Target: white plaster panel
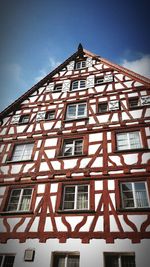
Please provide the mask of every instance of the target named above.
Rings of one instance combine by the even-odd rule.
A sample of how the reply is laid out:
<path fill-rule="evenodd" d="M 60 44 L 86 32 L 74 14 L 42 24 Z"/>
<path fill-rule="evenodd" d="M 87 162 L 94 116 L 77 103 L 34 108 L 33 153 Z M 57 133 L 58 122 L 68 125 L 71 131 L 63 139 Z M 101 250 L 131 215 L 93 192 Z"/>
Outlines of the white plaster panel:
<path fill-rule="evenodd" d="M 123 155 L 124 160 L 125 164 L 130 165 L 136 164 L 138 160 L 138 155 L 136 154 L 129 154 L 127 155 Z"/>
<path fill-rule="evenodd" d="M 23 164 L 15 164 L 17 165 L 12 165 L 11 173 L 14 174 L 19 173 L 21 169 L 22 165 Z"/>
<path fill-rule="evenodd" d="M 94 217 L 95 216 L 88 216 L 87 219 L 86 223 L 81 227 L 79 231 L 81 232 L 88 231 L 89 231 L 92 221 Z"/>
<path fill-rule="evenodd" d="M 120 159 L 120 157 L 118 156 L 109 156 L 110 160 L 116 164 L 118 165 L 116 166 L 121 166 L 122 165 Z"/>
<path fill-rule="evenodd" d="M 115 188 L 115 184 L 114 180 L 109 180 L 108 183 L 108 190 L 114 190 Z"/>
<path fill-rule="evenodd" d="M 37 144 L 37 148 L 40 148 L 42 143 L 42 140 L 39 140 Z"/>
<path fill-rule="evenodd" d="M 14 127 L 10 127 L 10 129 L 8 133 L 9 134 L 14 134 Z"/>
<path fill-rule="evenodd" d="M 101 157 L 97 157 L 92 165 L 92 167 L 102 167 L 103 163 L 103 158 Z"/>
<path fill-rule="evenodd" d="M 120 81 L 124 81 L 123 80 L 124 75 L 120 74 L 115 74 L 115 78 L 116 76 Z"/>
<path fill-rule="evenodd" d="M 6 134 L 6 130 L 8 129 L 5 128 L 1 130 L 0 135 L 5 135 Z"/>
<path fill-rule="evenodd" d="M 47 122 L 49 123 L 45 122 L 44 125 L 44 130 L 48 130 L 51 129 L 54 123 L 55 122 Z"/>
<path fill-rule="evenodd" d="M 100 115 L 96 117 L 98 118 L 100 123 L 103 123 L 108 122 L 109 115 Z"/>
<path fill-rule="evenodd" d="M 70 225 L 73 232 L 74 230 L 77 225 L 77 224 L 81 222 L 83 218 L 83 216 L 80 216 L 76 217 L 76 219 L 73 218 L 75 217 L 69 216 L 68 217 L 67 215 L 66 220 Z"/>
<path fill-rule="evenodd" d="M 52 167 L 56 170 L 60 170 L 61 166 L 60 162 L 56 161 L 51 161 Z"/>
<path fill-rule="evenodd" d="M 102 194 L 101 193 L 99 194 L 95 194 L 95 210 L 97 210 L 99 204 Z M 97 190 L 98 190 L 98 189 L 97 188 Z"/>
<path fill-rule="evenodd" d="M 145 84 L 139 82 L 135 82 L 134 86 L 141 86 Z"/>
<path fill-rule="evenodd" d="M 150 108 L 147 108 L 146 111 L 145 117 L 149 117 L 150 113 Z"/>
<path fill-rule="evenodd" d="M 109 216 L 110 220 L 110 232 L 118 232 L 119 230 L 114 216 L 112 215 Z"/>
<path fill-rule="evenodd" d="M 144 153 L 142 156 L 142 164 L 146 164 L 150 159 L 150 153 Z"/>
<path fill-rule="evenodd" d="M 129 88 L 133 87 L 132 86 L 133 81 L 132 80 L 130 81 L 124 82 L 125 85 Z"/>
<path fill-rule="evenodd" d="M 52 224 L 51 219 L 52 218 L 48 217 L 47 216 L 45 224 L 44 231 L 53 231 L 53 227 Z"/>
<path fill-rule="evenodd" d="M 39 184 L 38 186 L 37 193 L 44 193 L 45 189 L 45 184 Z"/>
<path fill-rule="evenodd" d="M 7 160 L 7 154 L 5 154 L 2 159 L 2 163 L 5 163 Z"/>
<path fill-rule="evenodd" d="M 35 211 L 37 207 L 42 198 L 43 197 L 36 197 L 35 207 Z"/>
<path fill-rule="evenodd" d="M 96 141 L 101 141 L 102 139 L 102 133 L 97 133 L 93 134 L 90 134 L 89 137 L 89 142 Z"/>
<path fill-rule="evenodd" d="M 116 193 L 110 193 L 110 198 L 114 207 L 115 209 L 116 207 L 115 194 Z M 110 209 L 111 211 L 111 206 Z"/>
<path fill-rule="evenodd" d="M 89 119 L 89 124 L 95 124 L 96 122 L 93 116 L 90 116 Z"/>
<path fill-rule="evenodd" d="M 33 125 L 30 125 L 27 131 L 27 133 L 34 131 L 33 130 Z"/>
<path fill-rule="evenodd" d="M 39 217 L 36 217 L 34 220 L 32 225 L 30 229 L 30 232 L 37 232 L 38 230 L 39 221 Z"/>
<path fill-rule="evenodd" d="M 91 107 L 94 113 L 96 113 L 96 105 L 91 105 Z"/>
<path fill-rule="evenodd" d="M 56 224 L 58 231 L 65 231 L 66 232 L 67 231 L 67 227 L 62 223 L 62 221 L 61 217 L 57 217 L 55 218 Z"/>
<path fill-rule="evenodd" d="M 146 136 L 150 136 L 150 127 L 146 127 L 145 129 L 146 133 Z"/>
<path fill-rule="evenodd" d="M 8 144 L 7 147 L 6 152 L 8 152 L 11 146 L 11 144 Z"/>
<path fill-rule="evenodd" d="M 9 166 L 3 166 L 1 167 L 0 168 L 1 172 L 4 174 L 8 174 L 9 168 Z"/>
<path fill-rule="evenodd" d="M 47 163 L 46 162 L 42 162 L 40 165 L 40 167 L 39 171 L 45 171 L 49 170 L 49 167 Z"/>
<path fill-rule="evenodd" d="M 143 222 L 145 222 L 147 218 L 147 215 L 143 215 L 141 214 L 139 215 L 128 215 L 128 219 L 135 224 L 138 230 L 139 232 L 140 230 L 140 228 Z"/>
<path fill-rule="evenodd" d="M 118 113 L 114 113 L 111 120 L 112 122 L 117 121 L 118 121 Z"/>
<path fill-rule="evenodd" d="M 122 112 L 122 120 L 130 120 L 130 118 L 126 112 Z"/>
<path fill-rule="evenodd" d="M 48 93 L 45 98 L 47 102 L 48 101 L 50 100 L 50 95 Z"/>
<path fill-rule="evenodd" d="M 30 168 L 32 168 L 34 165 L 34 163 L 29 163 L 31 164 L 26 164 L 24 167 L 23 172 L 28 172 Z"/>
<path fill-rule="evenodd" d="M 111 140 L 111 132 L 107 132 L 107 140 Z"/>
<path fill-rule="evenodd" d="M 40 151 L 36 151 L 34 157 L 35 162 L 38 158 L 39 152 Z"/>
<path fill-rule="evenodd" d="M 7 218 L 7 221 L 10 226 L 10 230 L 11 232 L 16 225 L 21 219 L 19 218 Z"/>
<path fill-rule="evenodd" d="M 4 144 L 0 146 L 0 153 L 2 153 L 4 146 Z"/>
<path fill-rule="evenodd" d="M 95 190 L 102 190 L 103 188 L 103 181 L 95 181 Z"/>
<path fill-rule="evenodd" d="M 54 184 L 51 184 L 50 192 L 53 193 L 57 192 L 58 188 L 58 184 L 56 183 L 52 183 Z"/>
<path fill-rule="evenodd" d="M 85 168 L 91 159 L 92 158 L 84 158 L 86 159 L 82 159 L 80 164 L 80 168 Z"/>
<path fill-rule="evenodd" d="M 115 89 L 125 89 L 125 87 L 120 83 L 115 83 Z"/>
<path fill-rule="evenodd" d="M 69 160 L 64 160 L 64 169 L 68 169 L 68 167 L 74 168 L 76 166 L 77 160 L 78 159 L 71 159 Z"/>
<path fill-rule="evenodd" d="M 104 226 L 104 221 L 103 216 L 99 216 L 97 222 L 95 226 L 94 232 L 100 231 L 104 231 L 103 224 Z"/>
<path fill-rule="evenodd" d="M 27 125 L 24 125 L 20 126 L 22 125 L 16 127 L 17 129 L 17 133 L 21 133 L 25 130 L 26 126 Z"/>
<path fill-rule="evenodd" d="M 54 158 L 55 156 L 55 149 L 50 149 L 52 150 L 45 150 L 45 152 L 48 158 Z"/>
<path fill-rule="evenodd" d="M 96 91 L 99 92 L 103 92 L 106 86 L 107 85 L 99 85 L 95 87 Z"/>
<path fill-rule="evenodd" d="M 1 196 L 4 195 L 6 187 L 7 186 L 1 186 L 0 189 L 0 194 Z"/>
<path fill-rule="evenodd" d="M 17 232 L 24 232 L 30 220 L 30 218 L 26 218 L 24 222 L 22 223 L 24 224 L 22 224 L 18 227 Z"/>
<path fill-rule="evenodd" d="M 107 149 L 108 153 L 111 153 L 112 151 L 112 147 L 111 143 L 107 143 Z"/>
<path fill-rule="evenodd" d="M 127 224 L 126 223 L 123 218 L 123 215 L 119 215 L 118 218 L 119 216 L 119 220 L 124 231 L 127 232 L 125 231 L 129 232 L 132 232 L 133 231 L 131 227 Z"/>
<path fill-rule="evenodd" d="M 40 123 L 36 123 L 35 131 L 40 131 L 41 129 Z"/>
<path fill-rule="evenodd" d="M 137 109 L 139 110 L 134 110 L 130 111 L 130 112 L 134 119 L 135 118 L 141 118 L 142 112 L 142 108 L 141 110 Z"/>
<path fill-rule="evenodd" d="M 53 211 L 54 212 L 55 212 L 56 198 L 56 196 L 52 196 L 50 197 L 51 199 Z"/>
<path fill-rule="evenodd" d="M 98 148 L 99 148 L 99 144 L 94 144 L 96 145 L 89 145 L 88 150 L 88 154 L 95 154 Z"/>
<path fill-rule="evenodd" d="M 61 121 L 58 121 L 55 126 L 55 128 L 61 128 Z"/>
<path fill-rule="evenodd" d="M 4 224 L 3 223 L 3 219 L 0 218 L 0 231 L 1 233 L 6 232 L 6 228 Z"/>
<path fill-rule="evenodd" d="M 112 91 L 113 90 L 112 85 L 113 84 L 109 84 L 107 88 L 107 91 Z"/>

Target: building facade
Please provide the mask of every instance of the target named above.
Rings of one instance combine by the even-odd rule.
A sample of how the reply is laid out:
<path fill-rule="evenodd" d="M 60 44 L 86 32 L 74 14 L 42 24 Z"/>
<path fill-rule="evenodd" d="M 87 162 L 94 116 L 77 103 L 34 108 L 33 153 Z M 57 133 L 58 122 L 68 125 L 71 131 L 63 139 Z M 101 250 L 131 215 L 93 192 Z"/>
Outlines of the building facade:
<path fill-rule="evenodd" d="M 77 51 L 62 64 L 40 81 L 1 113 L 0 152 L 0 160 L 1 164 L 0 175 L 0 267 L 42 267 L 136 267 L 149 267 L 150 257 L 149 253 L 150 239 L 150 102 L 150 80 L 142 76 L 113 63 L 84 49 L 80 43 Z"/>

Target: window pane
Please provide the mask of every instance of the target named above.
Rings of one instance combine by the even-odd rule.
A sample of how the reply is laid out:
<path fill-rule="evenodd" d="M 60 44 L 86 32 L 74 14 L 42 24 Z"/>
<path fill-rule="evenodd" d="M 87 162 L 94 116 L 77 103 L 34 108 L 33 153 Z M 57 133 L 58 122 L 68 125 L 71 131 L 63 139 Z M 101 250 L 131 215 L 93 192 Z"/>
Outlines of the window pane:
<path fill-rule="evenodd" d="M 64 202 L 64 209 L 74 209 L 74 205 L 75 193 L 75 186 L 71 187 L 65 187 L 65 191 Z"/>
<path fill-rule="evenodd" d="M 18 209 L 18 205 L 21 192 L 21 189 L 17 190 L 19 189 L 15 190 L 16 189 L 12 190 L 9 202 L 7 208 L 8 211 L 16 211 Z"/>
<path fill-rule="evenodd" d="M 85 86 L 85 80 L 81 80 L 80 83 L 80 88 L 84 88 Z"/>
<path fill-rule="evenodd" d="M 127 135 L 126 133 L 121 133 L 117 134 L 117 149 L 119 150 L 128 149 L 129 147 Z"/>
<path fill-rule="evenodd" d="M 88 209 L 88 186 L 78 186 L 78 190 L 77 201 L 77 209 Z"/>
<path fill-rule="evenodd" d="M 26 211 L 30 209 L 30 203 L 31 199 L 32 189 L 25 189 L 24 188 L 23 193 L 20 205 L 19 210 Z"/>
<path fill-rule="evenodd" d="M 129 132 L 130 143 L 130 147 L 133 149 L 137 148 L 141 148 L 141 144 L 140 139 L 139 132 L 131 132 L 130 134 Z"/>
<path fill-rule="evenodd" d="M 67 267 L 79 267 L 79 257 L 77 256 L 68 256 Z"/>
<path fill-rule="evenodd" d="M 134 201 L 133 193 L 132 188 L 132 184 L 130 183 L 125 183 L 123 184 L 122 185 L 122 192 L 123 202 L 123 206 L 124 208 L 133 207 L 135 206 Z"/>
<path fill-rule="evenodd" d="M 66 267 L 65 264 L 65 255 L 55 255 L 54 260 L 53 267 Z"/>
<path fill-rule="evenodd" d="M 119 257 L 115 255 L 107 255 L 105 258 L 105 266 L 108 267 L 120 267 L 119 264 Z"/>
<path fill-rule="evenodd" d="M 64 144 L 64 155 L 66 156 L 74 154 L 73 153 L 73 141 L 66 141 Z"/>
<path fill-rule="evenodd" d="M 145 185 L 145 183 L 136 183 L 134 184 L 135 190 L 135 194 L 137 207 L 147 207 L 149 206 L 148 203 L 147 195 Z"/>
<path fill-rule="evenodd" d="M 78 107 L 78 116 L 85 116 L 86 106 L 86 104 L 79 104 Z"/>
<path fill-rule="evenodd" d="M 12 160 L 13 161 L 18 161 L 31 159 L 32 150 L 33 148 L 33 144 L 26 144 L 22 145 L 16 145 L 13 153 Z"/>
<path fill-rule="evenodd" d="M 76 105 L 69 105 L 68 108 L 67 113 L 67 117 L 70 118 L 71 117 L 72 118 L 76 117 Z"/>
<path fill-rule="evenodd" d="M 137 107 L 139 103 L 139 102 L 138 98 L 134 99 L 129 99 L 129 107 L 133 108 L 131 107 Z"/>
<path fill-rule="evenodd" d="M 46 115 L 46 119 L 49 120 L 54 119 L 55 111 L 50 111 L 52 112 L 47 112 Z"/>
<path fill-rule="evenodd" d="M 135 267 L 135 257 L 133 256 L 121 256 L 121 267 Z"/>
<path fill-rule="evenodd" d="M 13 267 L 13 263 L 14 263 L 15 256 L 5 256 L 3 267 Z"/>
<path fill-rule="evenodd" d="M 82 154 L 82 142 L 83 144 L 82 140 L 76 140 L 75 143 L 75 155 L 80 154 Z"/>
<path fill-rule="evenodd" d="M 78 81 L 74 81 L 72 84 L 72 89 L 78 89 Z"/>
<path fill-rule="evenodd" d="M 99 104 L 98 109 L 99 112 L 104 113 L 102 112 L 107 112 L 108 108 L 108 104 L 106 103 L 102 103 L 104 104 Z"/>

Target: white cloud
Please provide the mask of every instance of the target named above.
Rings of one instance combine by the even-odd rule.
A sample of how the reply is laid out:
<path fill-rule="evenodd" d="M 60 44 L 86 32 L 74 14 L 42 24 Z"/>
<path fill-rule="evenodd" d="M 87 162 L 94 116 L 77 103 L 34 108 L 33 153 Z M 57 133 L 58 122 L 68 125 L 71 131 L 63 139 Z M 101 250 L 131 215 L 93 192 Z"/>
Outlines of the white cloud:
<path fill-rule="evenodd" d="M 35 81 L 37 82 L 44 78 L 47 74 L 53 70 L 62 63 L 58 61 L 52 57 L 49 57 L 47 67 L 40 70 L 39 69 L 39 74 L 36 78 L 35 76 Z"/>
<path fill-rule="evenodd" d="M 122 60 L 121 66 L 125 67 L 129 69 L 146 77 L 150 78 L 150 55 L 144 55 L 139 59 L 131 61 L 125 60 L 127 59 Z"/>

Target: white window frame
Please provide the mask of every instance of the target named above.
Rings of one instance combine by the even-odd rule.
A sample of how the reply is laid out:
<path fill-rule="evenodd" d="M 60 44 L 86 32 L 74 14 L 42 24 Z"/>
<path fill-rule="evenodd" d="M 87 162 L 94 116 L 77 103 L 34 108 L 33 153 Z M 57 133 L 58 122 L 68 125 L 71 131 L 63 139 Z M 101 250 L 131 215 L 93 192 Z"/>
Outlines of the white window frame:
<path fill-rule="evenodd" d="M 86 87 L 86 80 L 76 80 L 72 82 L 71 90 L 73 91 L 85 89 Z M 84 86 L 82 86 L 82 84 L 84 81 Z M 74 85 L 78 84 L 77 85 L 77 86 Z"/>
<path fill-rule="evenodd" d="M 75 104 L 69 104 L 67 107 L 66 119 L 69 120 L 74 119 L 83 118 L 87 116 L 87 103 L 77 103 Z M 74 116 L 70 116 L 69 113 L 69 107 L 71 106 L 76 107 L 75 110 L 75 115 Z M 82 115 L 77 114 L 79 113 L 79 109 L 81 105 L 85 105 L 84 112 L 84 114 Z"/>
<path fill-rule="evenodd" d="M 86 61 L 78 61 L 80 62 L 76 62 L 75 69 L 77 70 L 86 68 Z"/>
<path fill-rule="evenodd" d="M 76 156 L 84 154 L 83 153 L 83 139 L 72 139 L 74 140 L 70 139 L 65 139 L 63 145 L 63 156 Z M 82 153 L 76 154 L 75 155 L 76 143 L 78 141 L 82 141 Z M 69 143 L 73 142 L 72 143 L 70 146 L 72 149 L 72 153 L 69 155 L 65 155 L 65 151 L 66 145 L 67 142 L 71 142 Z"/>
<path fill-rule="evenodd" d="M 2 261 L 1 262 L 0 267 L 3 267 L 4 266 L 5 258 L 9 257 L 13 257 L 15 261 L 15 255 L 11 254 L 0 254 L 0 257 L 2 257 Z M 13 265 L 11 265 L 11 267 L 13 267 L 14 263 L 14 262 L 13 260 Z M 9 263 L 9 267 L 10 267 L 10 265 Z M 6 265 L 5 264 L 5 266 L 6 266 Z M 7 266 L 8 266 L 8 265 L 7 264 Z"/>
<path fill-rule="evenodd" d="M 26 188 L 16 188 L 12 189 L 10 195 L 9 200 L 7 206 L 7 211 L 10 212 L 25 212 L 30 211 L 31 206 L 31 202 L 33 193 L 33 188 L 29 187 L 24 187 Z M 21 207 L 21 203 L 24 196 L 23 194 L 25 189 L 31 189 L 31 192 L 29 204 L 29 207 L 26 211 L 26 208 L 25 210 L 20 208 Z M 17 204 L 17 206 L 16 210 L 12 209 L 13 210 L 9 210 L 9 206 L 11 205 L 12 195 L 14 191 L 16 191 L 17 190 L 21 191 L 20 192 L 19 198 Z"/>
<path fill-rule="evenodd" d="M 31 160 L 32 153 L 33 151 L 34 143 L 28 143 L 24 144 L 16 144 L 13 151 L 11 159 L 11 161 L 22 161 Z M 17 152 L 17 149 L 20 147 L 22 146 L 22 150 L 18 150 L 21 151 L 19 155 Z M 27 153 L 26 158 L 25 157 L 25 153 L 27 149 L 27 147 L 29 147 L 28 151 L 28 155 Z M 18 157 L 14 154 L 17 153 L 18 155 Z"/>
<path fill-rule="evenodd" d="M 142 142 L 141 135 L 140 131 L 134 131 L 130 132 L 121 132 L 116 134 L 116 141 L 117 147 L 117 151 L 128 150 L 141 149 L 142 147 Z M 131 143 L 130 136 L 130 135 L 134 133 L 138 133 L 138 139 L 139 143 L 138 147 L 133 148 Z M 126 135 L 126 139 L 125 140 L 126 144 L 124 144 L 124 148 L 120 149 L 119 146 L 119 144 L 118 139 L 117 141 L 119 134 L 120 136 L 122 135 Z"/>
<path fill-rule="evenodd" d="M 66 185 L 64 186 L 63 195 L 63 204 L 62 209 L 65 211 L 80 210 L 89 210 L 89 196 L 90 198 L 89 193 L 89 184 L 81 184 L 79 185 Z M 86 208 L 82 208 L 82 209 L 77 207 L 78 203 L 78 194 L 79 196 L 78 188 L 83 186 L 87 186 L 87 190 L 88 188 L 87 193 L 88 196 L 87 201 L 87 206 Z M 66 202 L 68 201 L 65 201 L 66 189 L 67 188 L 69 187 L 73 187 L 75 188 L 74 199 L 74 205 L 73 209 L 67 209 L 63 206 L 65 206 L 65 202 Z"/>
<path fill-rule="evenodd" d="M 149 208 L 150 206 L 150 202 L 148 192 L 147 183 L 144 181 L 138 181 L 136 182 L 122 182 L 121 185 L 121 193 L 122 207 L 125 209 L 131 209 L 135 208 L 138 209 Z M 148 205 L 146 206 L 138 206 L 136 195 L 135 183 L 136 184 L 138 183 L 143 183 L 145 186 L 145 190 L 142 191 L 144 191 L 146 195 L 146 199 L 148 203 Z M 132 197 L 134 204 L 134 206 L 132 207 L 126 207 L 124 202 L 123 191 L 124 193 L 122 186 L 123 185 L 125 184 L 131 184 L 132 188 L 132 190 L 131 191 L 133 195 L 133 199 Z"/>
<path fill-rule="evenodd" d="M 121 257 L 127 257 L 131 256 L 134 257 L 134 263 L 135 261 L 135 253 L 131 252 L 131 253 L 126 252 L 128 253 L 124 252 L 123 253 L 119 252 L 118 253 L 116 252 L 111 252 L 113 253 L 109 252 L 110 253 L 104 253 L 105 265 L 106 267 L 106 257 L 109 257 L 107 256 L 111 257 L 115 256 L 119 258 L 118 259 L 117 265 L 119 265 L 115 267 L 122 267 L 122 262 Z M 135 265 L 136 267 L 136 262 Z M 109 267 L 111 267 L 110 265 Z"/>

